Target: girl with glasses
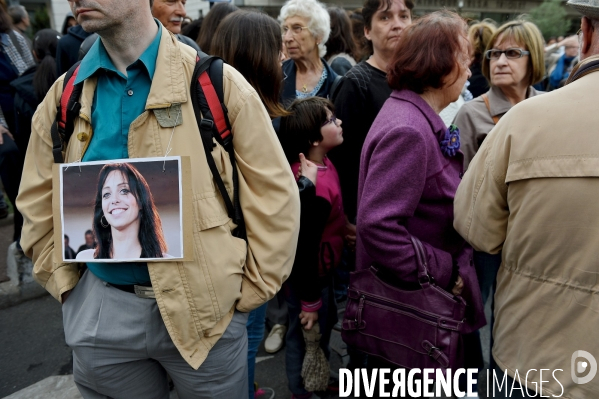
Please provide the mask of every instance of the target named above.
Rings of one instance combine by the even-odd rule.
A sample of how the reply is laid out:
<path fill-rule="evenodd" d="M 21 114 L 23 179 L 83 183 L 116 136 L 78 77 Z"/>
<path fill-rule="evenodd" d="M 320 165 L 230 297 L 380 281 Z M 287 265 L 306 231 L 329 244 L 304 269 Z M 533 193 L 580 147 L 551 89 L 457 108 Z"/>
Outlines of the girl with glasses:
<path fill-rule="evenodd" d="M 318 97 L 294 100 L 289 109 L 290 115 L 281 118 L 280 137 L 285 153 L 293 171 L 297 175 L 300 168 L 300 154 L 305 154 L 308 159 L 319 166 L 314 197 L 302 197 L 299 241 L 298 250 L 291 275 L 283 288 L 289 314 L 289 327 L 287 333 L 286 366 L 289 388 L 293 394 L 291 398 L 312 398 L 313 394 L 305 389 L 301 374 L 303 360 L 306 352 L 302 330 L 311 330 L 314 324 L 318 324 L 321 336 L 320 346 L 328 358 L 329 352 L 328 345 L 332 329 L 337 320 L 337 315 L 332 288 L 332 272 L 339 264 L 344 243 L 345 229 L 345 221 L 339 179 L 335 168 L 327 156 L 328 152 L 343 142 L 342 121 L 335 117 L 333 104 L 328 100 Z"/>

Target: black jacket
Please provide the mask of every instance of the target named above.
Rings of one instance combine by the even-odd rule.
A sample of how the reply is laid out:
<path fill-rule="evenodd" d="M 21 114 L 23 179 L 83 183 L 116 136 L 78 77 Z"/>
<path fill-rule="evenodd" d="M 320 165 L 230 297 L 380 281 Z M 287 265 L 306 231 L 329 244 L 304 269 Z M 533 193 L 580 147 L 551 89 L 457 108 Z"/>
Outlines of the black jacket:
<path fill-rule="evenodd" d="M 81 44 L 91 33 L 85 32 L 79 24 L 68 29 L 68 33 L 59 40 L 57 47 L 56 59 L 57 65 L 57 76 L 60 76 L 68 71 L 72 65 L 73 65 L 79 60 L 79 49 Z"/>
<path fill-rule="evenodd" d="M 282 66 L 284 75 L 284 85 L 281 97 L 281 103 L 286 107 L 296 99 L 296 65 L 294 61 L 290 59 L 285 61 Z M 316 95 L 317 97 L 329 98 L 330 89 L 338 75 L 334 72 L 324 59 L 320 58 L 327 71 L 327 78 L 326 80 Z"/>
<path fill-rule="evenodd" d="M 37 69 L 37 65 L 28 69 L 20 76 L 9 84 L 15 90 L 14 101 L 15 123 L 16 128 L 14 134 L 15 142 L 24 155 L 25 154 L 31 131 L 31 122 L 34 114 L 40 102 L 36 96 L 33 86 L 33 78 Z"/>

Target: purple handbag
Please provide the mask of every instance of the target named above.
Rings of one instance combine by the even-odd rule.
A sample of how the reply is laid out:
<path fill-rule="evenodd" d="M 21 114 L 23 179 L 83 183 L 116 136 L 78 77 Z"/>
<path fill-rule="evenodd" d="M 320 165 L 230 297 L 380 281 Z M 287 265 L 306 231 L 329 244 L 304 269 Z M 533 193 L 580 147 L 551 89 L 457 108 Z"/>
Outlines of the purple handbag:
<path fill-rule="evenodd" d="M 369 269 L 351 273 L 347 304 L 342 326 L 342 337 L 345 343 L 366 353 L 378 357 L 403 368 L 455 368 L 461 360 L 461 356 L 458 352 L 458 345 L 465 315 L 466 304 L 462 297 L 453 295 L 436 285 L 427 270 L 426 253 L 422 244 L 417 238 L 411 237 L 417 259 L 418 283 L 411 289 L 390 285 L 380 269 L 374 266 Z"/>

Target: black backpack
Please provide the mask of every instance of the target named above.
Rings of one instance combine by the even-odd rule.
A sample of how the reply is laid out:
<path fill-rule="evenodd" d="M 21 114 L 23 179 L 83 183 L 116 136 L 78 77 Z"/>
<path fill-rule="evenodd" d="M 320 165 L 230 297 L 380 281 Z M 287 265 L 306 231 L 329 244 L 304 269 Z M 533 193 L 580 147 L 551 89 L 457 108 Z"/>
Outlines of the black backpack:
<path fill-rule="evenodd" d="M 217 57 L 210 56 L 202 52 L 198 52 L 191 84 L 191 96 L 195 115 L 199 128 L 206 156 L 214 181 L 222 196 L 226 206 L 228 215 L 237 226 L 232 235 L 247 240 L 245 226 L 239 198 L 239 180 L 233 145 L 233 134 L 228 117 L 228 112 L 223 99 L 223 60 Z M 62 96 L 57 109 L 56 117 L 51 129 L 51 134 L 53 145 L 52 151 L 55 163 L 64 163 L 62 152 L 74 131 L 74 122 L 79 113 L 81 106 L 79 101 L 84 83 L 74 84 L 80 65 L 80 60 L 68 70 L 64 79 Z M 213 138 L 228 152 L 233 169 L 233 200 L 229 196 L 211 153 L 214 146 Z"/>

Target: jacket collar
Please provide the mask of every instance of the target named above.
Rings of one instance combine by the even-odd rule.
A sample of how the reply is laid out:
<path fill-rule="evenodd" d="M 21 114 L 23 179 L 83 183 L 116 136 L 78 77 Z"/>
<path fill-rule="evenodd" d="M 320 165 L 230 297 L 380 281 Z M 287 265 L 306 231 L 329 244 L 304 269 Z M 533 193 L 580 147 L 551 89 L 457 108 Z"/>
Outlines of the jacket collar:
<path fill-rule="evenodd" d="M 391 97 L 404 101 L 409 102 L 419 109 L 427 120 L 431 128 L 439 140 L 442 133 L 444 135 L 447 128 L 441 118 L 419 94 L 409 90 L 404 90 L 400 91 L 394 90 L 391 95 Z"/>
<path fill-rule="evenodd" d="M 125 78 L 125 76 L 116 68 L 104 46 L 101 39 L 95 41 L 88 52 L 82 60 L 75 82 L 77 84 L 87 79 L 101 69 L 105 69 L 113 72 Z M 155 20 L 159 28 L 158 32 L 155 38 L 141 55 L 138 60 L 144 65 L 151 80 L 153 79 L 156 67 L 156 60 L 162 32 L 160 29 L 161 25 L 159 21 Z"/>
<path fill-rule="evenodd" d="M 154 77 L 146 103 L 145 110 L 154 109 L 167 108 L 174 104 L 180 104 L 188 101 L 188 91 L 187 82 L 183 73 L 181 73 L 183 60 L 179 43 L 175 37 L 164 26 L 160 25 L 162 30 L 156 63 Z M 91 112 L 95 90 L 97 83 L 97 77 L 93 75 L 84 82 L 81 100 L 81 116 L 89 122 L 91 122 Z"/>
<path fill-rule="evenodd" d="M 503 93 L 500 88 L 495 86 L 491 86 L 491 89 L 486 93 L 488 97 L 489 101 L 490 113 L 493 117 L 497 116 L 501 116 L 510 110 L 513 106 L 507 98 Z M 528 87 L 527 92 L 526 98 L 530 98 L 540 93 L 531 86 Z"/>
<path fill-rule="evenodd" d="M 286 106 L 288 102 L 292 102 L 296 97 L 296 72 L 297 68 L 295 62 L 290 59 L 284 62 L 282 67 L 284 76 L 284 86 L 281 97 L 281 102 Z M 337 75 L 323 58 L 320 59 L 324 67 L 327 71 L 327 78 L 316 95 L 324 98 L 328 98 L 330 89 L 330 87 L 334 81 Z"/>

